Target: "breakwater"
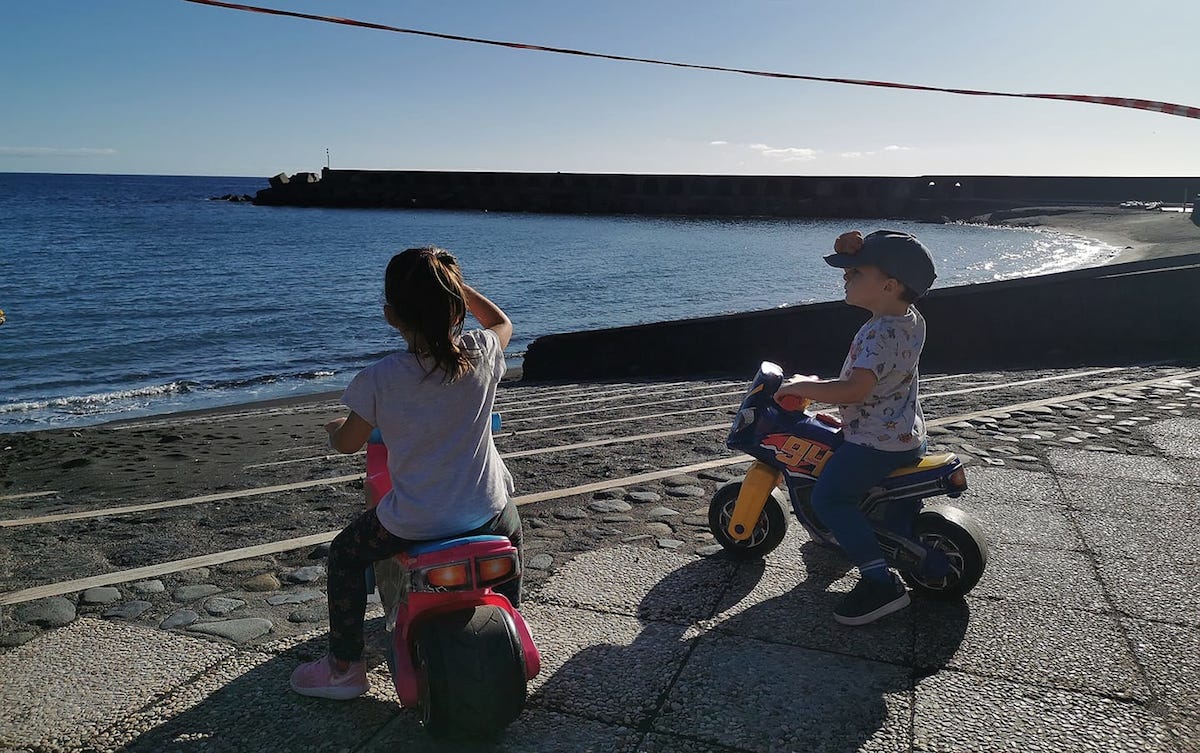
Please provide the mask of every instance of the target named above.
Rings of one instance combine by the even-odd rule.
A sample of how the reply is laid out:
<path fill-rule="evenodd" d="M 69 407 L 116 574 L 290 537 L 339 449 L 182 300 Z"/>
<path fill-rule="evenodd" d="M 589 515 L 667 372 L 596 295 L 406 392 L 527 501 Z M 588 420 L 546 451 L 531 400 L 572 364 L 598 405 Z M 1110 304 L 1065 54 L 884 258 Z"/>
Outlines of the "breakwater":
<path fill-rule="evenodd" d="M 926 371 L 1055 367 L 1085 364 L 1123 364 L 1176 360 L 1200 361 L 1200 318 L 1196 296 L 1200 288 L 1200 253 L 1011 280 L 935 289 L 917 304 L 928 323 L 928 338 L 921 362 Z M 762 360 L 778 361 L 788 372 L 834 374 L 840 369 L 848 343 L 869 314 L 840 301 L 729 315 L 546 336 L 532 342 L 524 360 L 524 378 L 532 381 L 693 376 L 703 374 L 737 376 L 752 374 Z"/>
<path fill-rule="evenodd" d="M 922 220 L 962 219 L 1011 208 L 1045 205 L 1081 205 L 1144 201 L 1179 202 L 1200 192 L 1200 178 L 1150 177 L 951 176 L 875 177 L 680 175 L 356 170 L 325 169 L 318 173 L 278 174 L 253 200 L 260 205 L 366 208 L 456 209 L 583 214 L 663 214 L 667 215 L 902 218 Z"/>

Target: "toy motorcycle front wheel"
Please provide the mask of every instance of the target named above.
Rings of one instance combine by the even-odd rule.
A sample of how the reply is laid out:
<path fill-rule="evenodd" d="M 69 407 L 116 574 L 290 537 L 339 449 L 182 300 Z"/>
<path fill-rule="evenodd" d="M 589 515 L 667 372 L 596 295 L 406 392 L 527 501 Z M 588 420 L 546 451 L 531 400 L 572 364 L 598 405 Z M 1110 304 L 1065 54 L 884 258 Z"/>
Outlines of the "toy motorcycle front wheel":
<path fill-rule="evenodd" d="M 914 591 L 927 597 L 940 600 L 954 600 L 967 593 L 978 583 L 986 567 L 988 552 L 986 539 L 977 522 L 963 511 L 947 506 L 926 508 L 918 515 L 914 525 L 914 538 L 927 548 L 935 550 L 948 561 L 949 567 L 945 573 L 927 573 L 915 571 L 902 571 L 901 576 Z"/>
<path fill-rule="evenodd" d="M 739 541 L 731 536 L 728 529 L 742 484 L 741 481 L 731 481 L 722 486 L 714 495 L 709 507 L 709 528 L 715 539 L 731 557 L 741 560 L 760 558 L 774 550 L 782 541 L 787 531 L 786 498 L 779 489 L 773 489 L 749 538 Z"/>
<path fill-rule="evenodd" d="M 430 734 L 437 737 L 487 737 L 497 734 L 514 721 L 524 708 L 527 690 L 524 661 L 519 634 L 511 616 L 502 608 L 485 605 L 437 616 L 418 626 L 413 649 L 418 680 L 422 723 Z"/>

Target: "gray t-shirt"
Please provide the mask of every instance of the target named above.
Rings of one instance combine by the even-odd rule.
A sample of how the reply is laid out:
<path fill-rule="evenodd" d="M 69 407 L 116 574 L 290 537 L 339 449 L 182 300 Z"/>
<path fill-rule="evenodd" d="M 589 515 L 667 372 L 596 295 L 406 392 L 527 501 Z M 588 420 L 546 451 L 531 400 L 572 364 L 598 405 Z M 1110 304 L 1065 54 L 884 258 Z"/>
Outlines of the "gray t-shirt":
<path fill-rule="evenodd" d="M 487 329 L 463 333 L 462 342 L 475 358 L 472 369 L 453 383 L 443 383 L 441 371 L 427 376 L 416 354 L 398 351 L 363 369 L 346 388 L 341 401 L 380 431 L 388 451 L 388 469 L 394 487 L 379 503 L 377 513 L 383 527 L 400 538 L 420 540 L 444 538 L 482 526 L 505 506 L 513 489 L 513 480 L 496 449 L 491 432 L 491 414 L 497 386 L 506 368 L 498 337 Z"/>
<path fill-rule="evenodd" d="M 854 368 L 870 369 L 878 379 L 871 393 L 860 403 L 839 406 L 844 426 L 843 433 L 846 440 L 861 445 L 887 451 L 902 451 L 917 448 L 926 438 L 924 420 L 918 397 L 918 362 L 926 337 L 925 321 L 915 307 L 910 306 L 905 315 L 874 317 L 864 324 L 855 336 L 841 371 L 841 379 L 848 379 Z"/>

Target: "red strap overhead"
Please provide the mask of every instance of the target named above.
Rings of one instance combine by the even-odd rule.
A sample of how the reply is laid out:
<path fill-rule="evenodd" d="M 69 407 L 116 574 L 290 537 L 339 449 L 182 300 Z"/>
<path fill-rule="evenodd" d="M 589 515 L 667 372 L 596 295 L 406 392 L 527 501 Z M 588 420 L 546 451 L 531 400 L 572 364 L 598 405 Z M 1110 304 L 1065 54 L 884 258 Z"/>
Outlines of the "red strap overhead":
<path fill-rule="evenodd" d="M 1183 117 L 1200 119 L 1200 107 L 1196 107 L 1151 100 L 1105 96 L 1037 93 L 1019 93 L 937 87 L 903 83 L 794 74 L 667 61 L 529 44 L 493 40 L 404 28 L 343 18 L 309 14 L 213 0 L 184 0 L 192 3 L 271 15 L 283 16 L 413 35 L 510 48 L 691 69 L 727 72 L 762 77 L 837 83 L 852 85 L 948 93 L 964 95 L 1043 99 L 1072 101 L 1151 111 Z"/>

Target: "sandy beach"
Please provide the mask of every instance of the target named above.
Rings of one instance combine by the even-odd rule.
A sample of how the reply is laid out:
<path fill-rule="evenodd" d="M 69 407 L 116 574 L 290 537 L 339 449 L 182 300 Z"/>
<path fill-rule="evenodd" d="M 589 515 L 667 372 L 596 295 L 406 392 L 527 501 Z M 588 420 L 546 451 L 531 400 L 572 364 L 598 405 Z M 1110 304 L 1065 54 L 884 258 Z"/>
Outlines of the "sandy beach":
<path fill-rule="evenodd" d="M 1135 208 L 1070 206 L 1044 206 L 1001 211 L 975 217 L 975 221 L 1001 226 L 1051 229 L 1075 235 L 1096 239 L 1122 249 L 1109 263 L 1119 263 L 1172 256 L 1200 251 L 1200 228 L 1192 223 L 1190 214 L 1181 212 L 1165 212 Z"/>

